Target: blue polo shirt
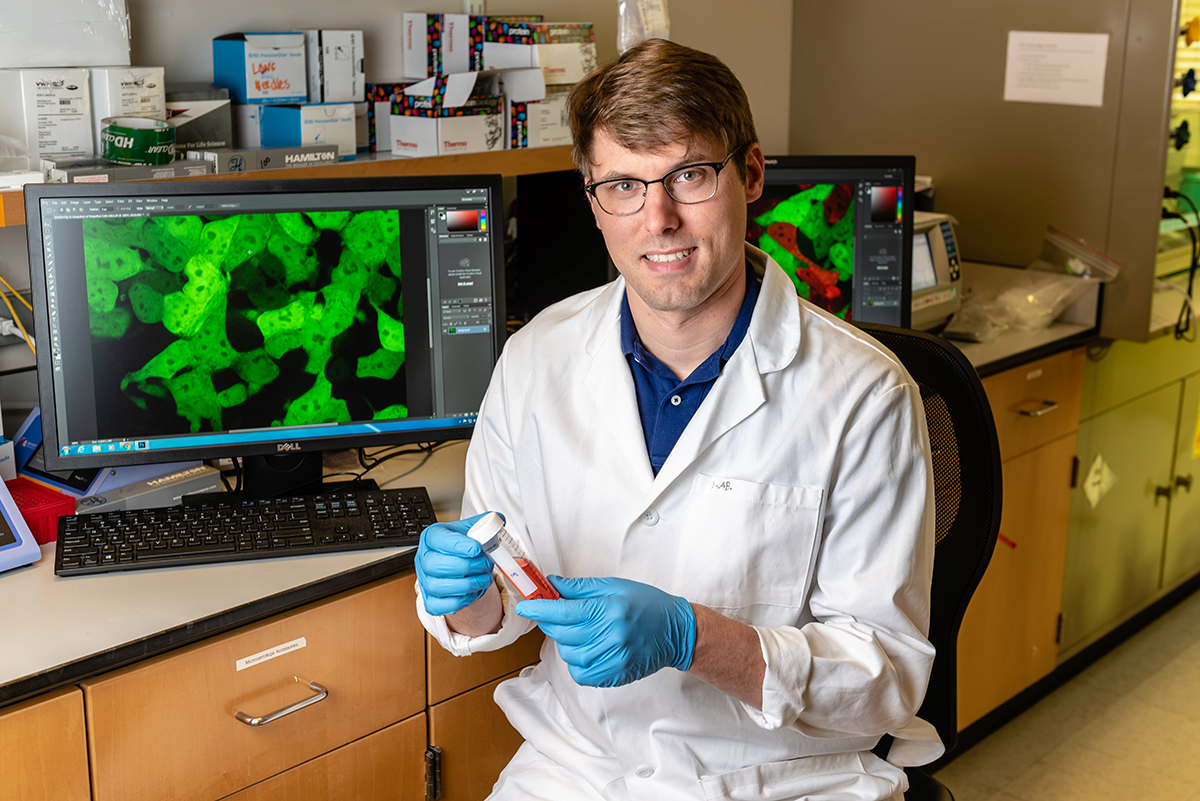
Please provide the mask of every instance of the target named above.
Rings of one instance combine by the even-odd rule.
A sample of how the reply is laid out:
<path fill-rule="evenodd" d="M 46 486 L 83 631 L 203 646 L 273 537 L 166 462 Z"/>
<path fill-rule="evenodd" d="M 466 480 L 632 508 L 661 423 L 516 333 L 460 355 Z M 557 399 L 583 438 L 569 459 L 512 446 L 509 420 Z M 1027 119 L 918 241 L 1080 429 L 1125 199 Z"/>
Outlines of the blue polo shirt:
<path fill-rule="evenodd" d="M 759 284 L 752 270 L 747 266 L 746 293 L 742 306 L 725 342 L 681 382 L 668 367 L 643 348 L 630 312 L 627 293 L 621 300 L 621 344 L 631 370 L 636 390 L 641 421 L 653 472 L 657 474 L 685 428 L 711 389 L 726 362 L 731 358 L 747 332 L 759 291 Z"/>

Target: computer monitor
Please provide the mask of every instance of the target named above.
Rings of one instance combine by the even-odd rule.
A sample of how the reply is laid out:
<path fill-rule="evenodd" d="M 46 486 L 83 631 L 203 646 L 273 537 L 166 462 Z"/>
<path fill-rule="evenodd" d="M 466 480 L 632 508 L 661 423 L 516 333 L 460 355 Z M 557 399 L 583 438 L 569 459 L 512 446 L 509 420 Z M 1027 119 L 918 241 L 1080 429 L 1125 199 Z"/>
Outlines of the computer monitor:
<path fill-rule="evenodd" d="M 848 320 L 908 327 L 911 322 L 914 156 L 768 156 L 762 197 L 749 205 L 747 239 L 773 257 L 795 283 L 799 294 L 823 309 Z"/>
<path fill-rule="evenodd" d="M 505 325 L 500 176 L 434 176 L 414 178 L 200 181 L 29 186 L 25 194 L 45 462 L 51 470 L 246 456 L 246 491 L 252 497 L 271 497 L 319 482 L 322 450 L 468 438 L 504 338 Z"/>

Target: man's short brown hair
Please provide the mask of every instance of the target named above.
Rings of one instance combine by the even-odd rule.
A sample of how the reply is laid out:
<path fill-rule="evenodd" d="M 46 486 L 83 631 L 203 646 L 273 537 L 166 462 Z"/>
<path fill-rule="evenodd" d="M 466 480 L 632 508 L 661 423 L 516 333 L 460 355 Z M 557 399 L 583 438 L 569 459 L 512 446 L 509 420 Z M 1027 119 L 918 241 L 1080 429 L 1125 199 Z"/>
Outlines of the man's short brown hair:
<path fill-rule="evenodd" d="M 650 39 L 630 49 L 615 60 L 592 72 L 573 88 L 566 103 L 573 140 L 572 160 L 585 176 L 589 175 L 594 137 L 601 132 L 626 149 L 651 152 L 679 142 L 700 139 L 723 144 L 726 153 L 758 141 L 749 102 L 742 85 L 725 64 L 712 55 L 662 39 Z M 733 159 L 744 181 L 746 174 L 745 157 Z"/>

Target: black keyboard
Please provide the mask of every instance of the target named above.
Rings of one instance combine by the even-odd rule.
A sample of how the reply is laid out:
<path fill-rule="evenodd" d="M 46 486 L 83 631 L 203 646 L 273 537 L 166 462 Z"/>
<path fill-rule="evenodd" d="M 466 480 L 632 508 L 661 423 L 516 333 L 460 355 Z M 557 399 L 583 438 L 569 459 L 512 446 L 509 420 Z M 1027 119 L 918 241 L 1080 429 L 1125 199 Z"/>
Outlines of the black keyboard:
<path fill-rule="evenodd" d="M 220 494 L 188 496 L 186 505 L 151 509 L 118 511 L 60 517 L 58 523 L 55 574 L 66 576 L 183 565 L 192 565 L 394 546 L 417 545 L 421 531 L 436 520 L 426 489 L 416 488 L 357 491 L 332 491 L 322 494 L 254 501 L 228 501 Z"/>

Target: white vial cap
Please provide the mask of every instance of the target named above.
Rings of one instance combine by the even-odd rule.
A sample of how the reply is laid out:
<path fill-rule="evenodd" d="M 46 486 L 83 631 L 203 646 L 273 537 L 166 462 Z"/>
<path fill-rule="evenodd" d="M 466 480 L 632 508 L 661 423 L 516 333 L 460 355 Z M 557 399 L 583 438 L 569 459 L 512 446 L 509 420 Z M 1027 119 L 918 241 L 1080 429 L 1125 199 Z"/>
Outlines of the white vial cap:
<path fill-rule="evenodd" d="M 468 536 L 483 545 L 489 543 L 504 527 L 504 520 L 494 512 L 489 512 L 474 524 L 468 532 Z"/>

